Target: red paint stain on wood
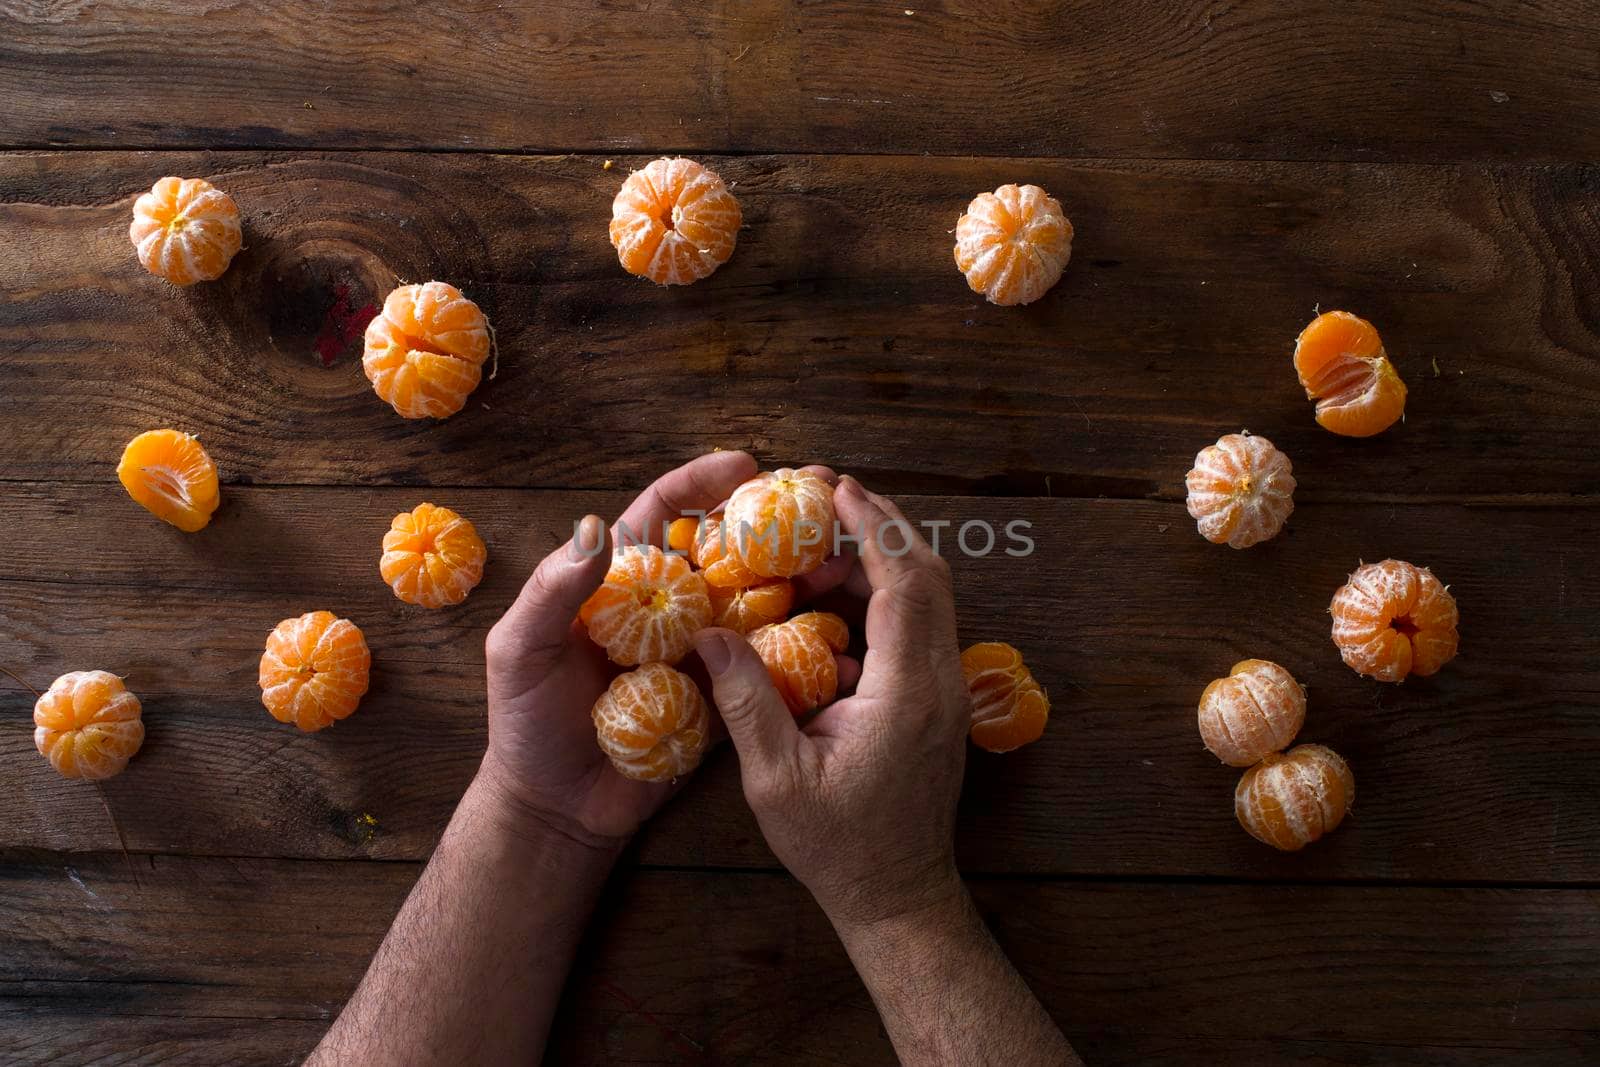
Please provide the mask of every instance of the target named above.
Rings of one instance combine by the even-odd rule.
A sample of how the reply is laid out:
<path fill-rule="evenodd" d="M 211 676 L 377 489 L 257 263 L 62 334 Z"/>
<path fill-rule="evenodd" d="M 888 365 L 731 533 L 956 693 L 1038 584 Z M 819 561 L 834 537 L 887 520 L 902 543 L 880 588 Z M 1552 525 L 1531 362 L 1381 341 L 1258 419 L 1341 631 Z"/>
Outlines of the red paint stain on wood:
<path fill-rule="evenodd" d="M 599 979 L 595 985 L 623 1004 L 630 1013 L 637 1015 L 659 1031 L 678 1052 L 697 1059 L 706 1051 L 702 1046 L 646 1009 L 639 1001 L 608 980 Z"/>
<path fill-rule="evenodd" d="M 314 346 L 323 367 L 331 367 L 340 355 L 357 337 L 361 336 L 369 322 L 378 314 L 378 308 L 370 302 L 357 309 L 351 309 L 349 285 L 338 285 L 334 291 L 335 301 L 326 314 L 322 327 L 315 340 Z"/>

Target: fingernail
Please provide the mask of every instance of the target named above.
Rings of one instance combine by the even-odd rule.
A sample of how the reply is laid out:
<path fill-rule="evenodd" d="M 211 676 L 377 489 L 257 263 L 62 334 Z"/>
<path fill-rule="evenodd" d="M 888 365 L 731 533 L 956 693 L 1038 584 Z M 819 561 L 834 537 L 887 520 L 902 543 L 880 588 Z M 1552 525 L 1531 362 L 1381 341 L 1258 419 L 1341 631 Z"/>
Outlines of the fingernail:
<path fill-rule="evenodd" d="M 731 661 L 732 653 L 728 639 L 724 635 L 712 633 L 701 637 L 697 642 L 697 651 L 709 674 L 717 676 L 725 672 Z"/>
<path fill-rule="evenodd" d="M 851 475 L 841 475 L 837 485 L 837 491 L 842 492 L 855 497 L 860 497 L 862 493 L 862 487 Z"/>
<path fill-rule="evenodd" d="M 569 548 L 569 556 L 575 562 L 582 562 L 599 554 L 603 549 L 605 537 L 603 523 L 597 516 L 588 515 L 581 521 Z"/>

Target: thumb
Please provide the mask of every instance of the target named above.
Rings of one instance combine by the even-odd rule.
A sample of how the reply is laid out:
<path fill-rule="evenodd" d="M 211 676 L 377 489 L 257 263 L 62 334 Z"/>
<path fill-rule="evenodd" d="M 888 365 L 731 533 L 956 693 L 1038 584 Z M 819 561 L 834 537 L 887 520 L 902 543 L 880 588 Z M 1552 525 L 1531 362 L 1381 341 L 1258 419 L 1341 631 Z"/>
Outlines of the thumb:
<path fill-rule="evenodd" d="M 801 736 L 792 716 L 774 685 L 766 667 L 746 640 L 735 632 L 719 628 L 707 628 L 696 634 L 695 645 L 712 681 L 714 701 L 747 774 L 758 768 L 764 769 L 789 761 Z"/>
<path fill-rule="evenodd" d="M 592 514 L 581 521 L 573 539 L 544 558 L 526 582 L 512 605 L 490 631 L 488 642 L 488 653 L 522 664 L 547 656 L 553 659 L 564 646 L 582 604 L 600 587 L 611 564 L 604 522 Z"/>

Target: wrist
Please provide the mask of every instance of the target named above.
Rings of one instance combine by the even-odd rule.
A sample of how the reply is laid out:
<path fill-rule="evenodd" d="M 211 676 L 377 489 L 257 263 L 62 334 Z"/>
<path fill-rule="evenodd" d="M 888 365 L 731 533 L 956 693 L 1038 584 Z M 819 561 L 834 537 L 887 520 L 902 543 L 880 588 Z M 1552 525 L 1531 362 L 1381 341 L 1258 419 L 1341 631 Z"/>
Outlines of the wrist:
<path fill-rule="evenodd" d="M 500 766 L 491 752 L 485 758 L 462 800 L 460 810 L 488 827 L 493 833 L 571 863 L 589 867 L 599 865 L 609 871 L 631 838 L 593 834 L 572 818 L 534 803 L 510 786 Z"/>
<path fill-rule="evenodd" d="M 847 943 L 854 939 L 868 939 L 886 935 L 896 938 L 925 929 L 949 929 L 961 922 L 971 909 L 970 897 L 953 862 L 936 864 L 915 879 L 900 879 L 891 885 L 859 884 L 847 891 L 819 901 L 835 930 Z"/>

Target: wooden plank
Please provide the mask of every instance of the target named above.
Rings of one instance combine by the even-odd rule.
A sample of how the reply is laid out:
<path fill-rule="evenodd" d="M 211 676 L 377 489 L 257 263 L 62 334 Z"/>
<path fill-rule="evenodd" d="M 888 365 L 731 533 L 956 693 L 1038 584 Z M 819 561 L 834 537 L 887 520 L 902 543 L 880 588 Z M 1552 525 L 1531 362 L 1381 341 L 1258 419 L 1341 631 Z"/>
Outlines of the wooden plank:
<path fill-rule="evenodd" d="M 1173 497 L 1197 449 L 1242 426 L 1269 436 L 1293 458 L 1307 499 L 1597 494 L 1600 475 L 1588 438 L 1600 399 L 1600 284 L 1594 168 L 1514 169 L 1162 163 L 1101 165 L 1011 159 L 714 158 L 745 203 L 747 226 L 731 264 L 699 286 L 669 292 L 628 277 L 617 267 L 602 228 L 620 176 L 593 159 L 344 154 L 322 157 L 50 153 L 0 156 L 0 244 L 15 249 L 0 318 L 0 479 L 99 481 L 136 431 L 174 423 L 203 435 L 230 482 L 637 487 L 666 464 L 718 445 L 748 447 L 778 459 L 822 457 L 900 491 Z M 402 420 L 375 398 L 359 367 L 359 309 L 375 306 L 397 279 L 450 278 L 482 303 L 499 330 L 500 372 L 443 424 Z M 970 195 L 1004 180 L 1034 180 L 1062 195 L 1079 228 L 1078 257 L 1058 289 L 1030 309 L 994 308 L 975 299 L 951 264 L 949 228 Z M 1352 307 L 1379 323 L 1411 391 L 1407 422 L 1374 441 L 1340 439 L 1318 428 L 1289 363 L 1294 338 L 1318 305 Z M 209 174 L 236 195 L 247 217 L 247 249 L 220 283 L 179 292 L 140 272 L 123 233 L 133 194 L 166 172 Z"/>
<path fill-rule="evenodd" d="M 1376 1062 L 1485 1062 L 1490 1052 L 1525 1062 L 1578 1063 L 1600 1051 L 1600 894 L 1590 891 L 1254 886 L 980 880 L 972 886 L 987 921 L 1047 1007 L 1098 1062 L 1137 1062 L 1130 1052 L 1163 1050 L 1161 1062 L 1206 1062 L 1218 1044 L 1256 1049 L 1249 1062 L 1326 1062 L 1358 1045 Z M 419 869 L 414 864 L 138 857 L 139 886 L 115 854 L 58 859 L 12 854 L 0 869 L 0 914 L 13 932 L 0 982 L 9 1025 L 0 1030 L 0 1049 L 11 1063 L 31 1046 L 74 1060 L 96 1034 L 75 1029 L 84 1015 L 100 1017 L 99 1037 L 117 1020 L 291 1019 L 325 1024 L 349 993 Z M 602 906 L 564 1007 L 552 1058 L 561 1063 L 717 1062 L 892 1063 L 870 1002 L 823 917 L 797 883 L 778 875 L 653 871 L 620 876 Z M 305 1053 L 310 1027 L 284 1031 L 276 1063 Z"/>
<path fill-rule="evenodd" d="M 1313 0 L 1288 6 L 1258 0 L 1223 7 L 1201 2 L 921 4 L 908 8 L 849 0 L 794 5 L 773 0 L 735 3 L 494 4 L 415 11 L 383 4 L 342 5 L 335 17 L 313 0 L 288 0 L 266 9 L 122 0 L 91 7 L 9 3 L 0 12 L 0 144 L 178 147 L 376 147 L 450 149 L 857 151 L 1192 158 L 1489 159 L 1596 159 L 1600 138 L 1589 119 L 1600 100 L 1599 15 L 1590 4 L 1496 4 L 1435 0 L 1397 6 L 1380 0 Z"/>
<path fill-rule="evenodd" d="M 1600 821 L 1590 797 L 1600 773 L 1600 633 L 1591 625 L 1600 596 L 1600 564 L 1591 510 L 1304 505 L 1279 541 L 1241 553 L 1202 542 L 1180 505 L 1154 502 L 922 498 L 903 501 L 916 519 L 1030 521 L 1038 550 L 1029 559 L 953 557 L 964 638 L 1014 640 L 1056 700 L 1056 719 L 1042 742 L 1005 758 L 972 754 L 961 829 L 962 861 L 976 872 L 1600 882 Z M 456 489 L 436 498 L 474 518 L 492 547 L 487 579 L 460 610 L 431 613 L 400 604 L 376 575 L 377 545 L 391 515 L 423 499 L 420 490 L 230 488 L 211 528 L 188 537 L 144 517 L 113 483 L 97 487 L 14 486 L 8 498 L 8 551 L 0 556 L 0 662 L 42 685 L 69 668 L 123 672 L 146 703 L 149 741 L 134 766 L 104 789 L 135 851 L 415 859 L 426 855 L 482 753 L 482 638 L 534 564 L 586 509 L 616 515 L 622 495 Z M 1335 836 L 1298 856 L 1277 856 L 1248 839 L 1232 821 L 1231 792 L 1238 776 L 1200 748 L 1192 712 L 1204 683 L 1250 655 L 1280 661 L 1311 689 L 1306 740 L 1328 743 L 1351 761 L 1360 785 L 1355 816 Z M 1329 638 L 1325 604 L 1357 561 L 1389 555 L 1430 565 L 1454 588 L 1463 612 L 1464 654 L 1437 677 L 1390 687 L 1359 678 L 1341 664 Z M 309 737 L 272 722 L 258 704 L 254 673 L 264 635 L 280 618 L 325 606 L 363 625 L 375 652 L 374 689 L 355 718 Z M 639 859 L 650 865 L 773 866 L 743 801 L 732 753 L 719 753 L 648 833 Z M 76 851 L 118 847 L 97 793 L 55 777 L 21 729 L 0 732 L 0 773 L 12 803 L 0 844 Z M 24 721 L 32 698 L 13 690 L 0 695 L 3 713 Z"/>

